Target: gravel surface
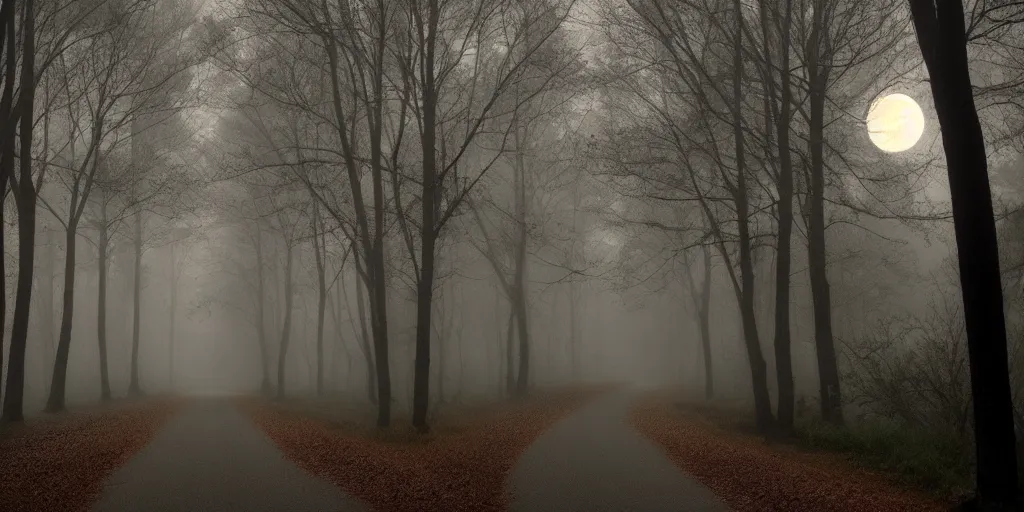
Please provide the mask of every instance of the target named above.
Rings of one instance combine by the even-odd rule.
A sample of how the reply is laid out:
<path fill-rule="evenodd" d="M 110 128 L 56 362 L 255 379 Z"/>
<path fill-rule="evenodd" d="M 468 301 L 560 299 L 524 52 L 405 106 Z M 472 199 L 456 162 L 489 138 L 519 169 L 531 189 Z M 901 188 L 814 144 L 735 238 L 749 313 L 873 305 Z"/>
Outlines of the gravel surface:
<path fill-rule="evenodd" d="M 736 510 L 742 512 L 782 511 L 789 512 L 898 512 L 918 512 L 945 511 L 948 507 L 921 494 L 895 487 L 880 476 L 854 467 L 835 454 L 802 452 L 784 446 L 772 447 L 759 438 L 726 431 L 683 416 L 668 403 L 648 403 L 635 408 L 631 418 L 634 427 L 666 450 L 675 463 L 702 482 Z"/>
<path fill-rule="evenodd" d="M 289 458 L 311 473 L 331 481 L 375 510 L 390 512 L 460 511 L 481 512 L 505 510 L 508 499 L 504 491 L 505 478 L 519 455 L 547 428 L 583 402 L 591 393 L 578 392 L 531 399 L 489 412 L 461 430 L 411 442 L 391 442 L 354 433 L 334 427 L 328 422 L 285 411 L 271 404 L 260 403 L 247 405 L 255 421 Z"/>
<path fill-rule="evenodd" d="M 0 509 L 6 512 L 25 511 L 55 512 L 88 510 L 100 493 L 106 478 L 145 446 L 176 409 L 178 402 L 168 399 L 155 399 L 140 403 L 119 404 L 87 412 L 75 412 L 54 416 L 31 417 L 24 425 L 6 425 L 0 435 Z"/>

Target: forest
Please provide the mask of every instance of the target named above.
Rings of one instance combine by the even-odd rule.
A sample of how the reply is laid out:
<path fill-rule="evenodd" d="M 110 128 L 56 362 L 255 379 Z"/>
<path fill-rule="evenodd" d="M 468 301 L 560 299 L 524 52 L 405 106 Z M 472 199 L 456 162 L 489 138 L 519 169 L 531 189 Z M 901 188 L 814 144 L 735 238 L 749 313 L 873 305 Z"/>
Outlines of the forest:
<path fill-rule="evenodd" d="M 790 443 L 846 453 L 937 499 L 981 507 L 1017 504 L 1024 415 L 1024 1 L 993 0 L 3 0 L 0 9 L 0 359 L 4 425 L 87 406 L 208 395 L 241 395 L 270 404 L 356 404 L 376 429 L 442 436 L 448 415 L 474 404 L 523 403 L 552 389 L 629 385 L 713 415 L 730 415 L 767 444 Z M 705 482 L 736 510 L 779 510 L 735 501 Z M 289 456 L 272 425 L 263 427 Z M 814 505 L 789 510 L 847 510 Z"/>

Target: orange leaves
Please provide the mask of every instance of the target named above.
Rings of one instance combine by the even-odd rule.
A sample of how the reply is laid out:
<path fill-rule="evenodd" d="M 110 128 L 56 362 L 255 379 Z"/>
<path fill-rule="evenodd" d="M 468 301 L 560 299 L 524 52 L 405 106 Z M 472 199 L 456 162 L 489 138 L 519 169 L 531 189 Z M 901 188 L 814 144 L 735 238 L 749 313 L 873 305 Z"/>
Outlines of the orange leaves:
<path fill-rule="evenodd" d="M 30 511 L 50 512 L 87 510 L 100 494 L 105 479 L 147 443 L 174 410 L 174 403 L 167 401 L 156 401 L 108 410 L 33 420 L 24 425 L 8 425 L 0 440 L 0 501 L 5 512 Z"/>
<path fill-rule="evenodd" d="M 289 413 L 267 406 L 251 407 L 255 421 L 295 463 L 307 471 L 332 482 L 378 511 L 397 512 L 419 512 L 433 510 L 479 512 L 504 510 L 507 505 L 504 486 L 506 476 L 521 453 L 545 429 L 582 401 L 578 396 L 562 396 L 535 400 L 493 413 L 469 428 L 420 441 L 397 443 L 363 437 L 331 427 L 323 422 Z"/>

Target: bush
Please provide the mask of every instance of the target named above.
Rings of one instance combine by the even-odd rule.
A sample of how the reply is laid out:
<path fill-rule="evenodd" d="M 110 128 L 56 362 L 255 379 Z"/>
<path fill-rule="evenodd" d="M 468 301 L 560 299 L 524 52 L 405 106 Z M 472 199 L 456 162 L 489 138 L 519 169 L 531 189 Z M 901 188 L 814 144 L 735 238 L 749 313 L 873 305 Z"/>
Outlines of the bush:
<path fill-rule="evenodd" d="M 854 462 L 865 468 L 883 471 L 902 483 L 916 487 L 944 498 L 958 498 L 968 493 L 973 485 L 972 461 L 973 453 L 961 438 L 899 424 L 894 422 L 876 421 L 865 422 L 850 426 L 835 426 L 816 419 L 797 424 L 796 433 L 798 442 L 808 448 L 838 452 L 850 455 Z"/>

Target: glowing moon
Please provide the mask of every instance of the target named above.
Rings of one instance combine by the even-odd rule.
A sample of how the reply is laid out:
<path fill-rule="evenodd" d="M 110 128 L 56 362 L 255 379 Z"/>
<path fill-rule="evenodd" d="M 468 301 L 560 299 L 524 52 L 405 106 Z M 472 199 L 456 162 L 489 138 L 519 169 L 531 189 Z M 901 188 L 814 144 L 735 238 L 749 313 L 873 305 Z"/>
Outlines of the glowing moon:
<path fill-rule="evenodd" d="M 891 94 L 879 99 L 872 103 L 867 115 L 867 127 L 870 139 L 881 150 L 892 153 L 905 151 L 913 147 L 920 139 L 924 131 L 925 122 L 923 113 L 918 104 L 909 96 L 902 94 Z"/>

